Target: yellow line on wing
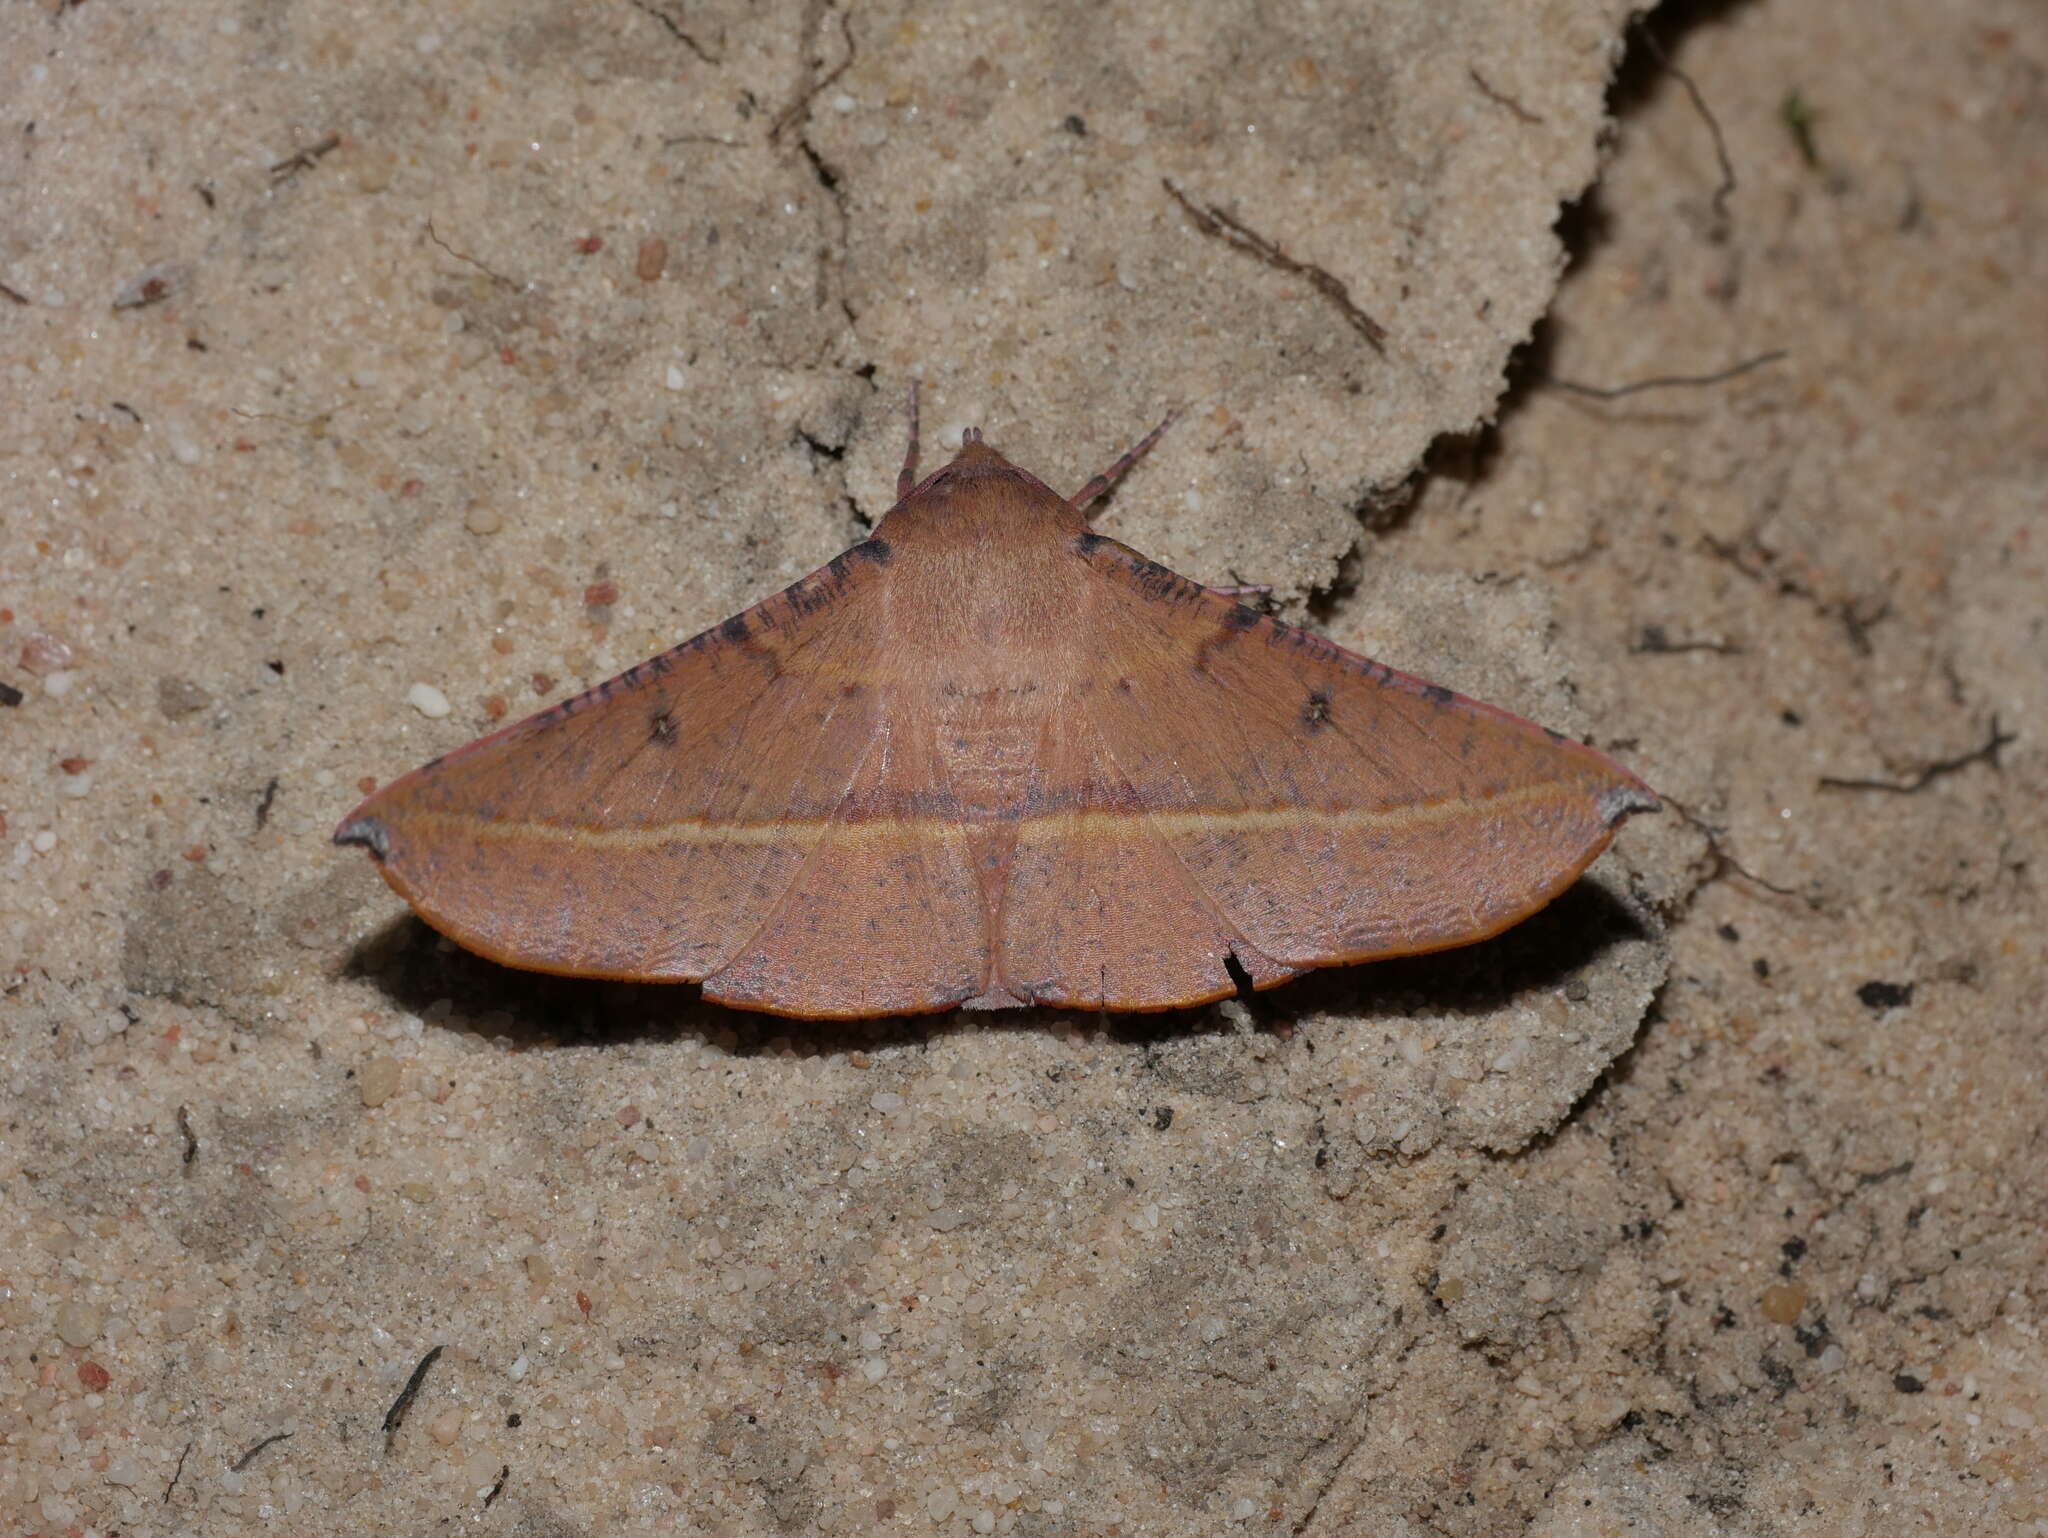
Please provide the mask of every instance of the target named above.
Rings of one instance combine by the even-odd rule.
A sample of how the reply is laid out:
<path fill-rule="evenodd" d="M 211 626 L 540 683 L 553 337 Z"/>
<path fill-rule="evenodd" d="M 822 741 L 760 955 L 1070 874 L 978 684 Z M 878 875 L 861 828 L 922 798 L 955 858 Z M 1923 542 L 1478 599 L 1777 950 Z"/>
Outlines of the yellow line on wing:
<path fill-rule="evenodd" d="M 1305 829 L 1336 832 L 1395 832 L 1443 824 L 1474 813 L 1492 814 L 1588 794 L 1586 787 L 1560 781 L 1478 796 L 1384 808 L 1321 809 L 1296 807 L 1145 812 L 1093 811 L 1051 814 L 983 825 L 940 818 L 883 818 L 835 823 L 820 819 L 742 822 L 684 819 L 656 825 L 598 828 L 540 822 L 485 819 L 459 813 L 424 811 L 399 819 L 400 824 L 474 839 L 559 845 L 590 850 L 657 850 L 678 845 L 808 846 L 832 834 L 845 843 L 930 841 L 943 843 L 963 839 L 978 826 L 1014 831 L 1020 844 L 1155 835 L 1185 836 L 1277 832 Z"/>

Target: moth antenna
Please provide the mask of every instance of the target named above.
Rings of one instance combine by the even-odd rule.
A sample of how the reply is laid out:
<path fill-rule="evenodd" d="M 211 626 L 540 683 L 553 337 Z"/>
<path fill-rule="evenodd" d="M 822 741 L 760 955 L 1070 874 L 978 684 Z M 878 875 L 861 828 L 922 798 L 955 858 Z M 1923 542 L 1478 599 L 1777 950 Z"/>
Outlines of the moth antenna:
<path fill-rule="evenodd" d="M 1069 500 L 1069 506 L 1078 512 L 1086 509 L 1115 485 L 1137 460 L 1147 453 L 1164 433 L 1177 421 L 1185 408 L 1176 406 L 1149 432 L 1115 461 L 1107 471 L 1093 477 Z"/>
<path fill-rule="evenodd" d="M 919 401 L 920 381 L 914 378 L 910 382 L 906 414 L 908 435 L 905 457 L 897 479 L 897 501 L 903 501 L 916 486 L 916 473 L 920 457 L 919 436 Z"/>
<path fill-rule="evenodd" d="M 978 444 L 983 441 L 983 433 L 981 428 L 977 426 L 971 426 L 963 429 L 962 445 Z"/>

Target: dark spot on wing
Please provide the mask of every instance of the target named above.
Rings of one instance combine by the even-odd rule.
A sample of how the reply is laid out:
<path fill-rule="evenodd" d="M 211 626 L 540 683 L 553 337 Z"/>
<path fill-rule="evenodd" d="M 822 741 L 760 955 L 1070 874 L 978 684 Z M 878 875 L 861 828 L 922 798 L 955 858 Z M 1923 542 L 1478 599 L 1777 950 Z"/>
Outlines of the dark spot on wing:
<path fill-rule="evenodd" d="M 1316 689 L 1309 692 L 1299 716 L 1303 724 L 1311 732 L 1319 730 L 1331 720 L 1330 697 L 1326 691 Z"/>
<path fill-rule="evenodd" d="M 1071 548 L 1078 554 L 1085 557 L 1091 556 L 1110 541 L 1104 536 L 1091 530 L 1077 535 L 1071 542 Z"/>
<path fill-rule="evenodd" d="M 870 538 L 853 547 L 851 553 L 863 556 L 878 566 L 888 564 L 893 555 L 893 549 L 887 541 L 877 538 Z"/>
<path fill-rule="evenodd" d="M 740 642 L 745 640 L 749 633 L 749 623 L 745 612 L 734 615 L 722 623 L 718 633 L 726 640 L 732 642 Z"/>
<path fill-rule="evenodd" d="M 1422 691 L 1425 698 L 1432 703 L 1440 706 L 1449 704 L 1455 697 L 1453 691 L 1443 686 L 1434 684 L 1426 684 Z"/>
<path fill-rule="evenodd" d="M 1227 631 L 1240 632 L 1254 628 L 1262 617 L 1259 612 L 1241 603 L 1233 604 L 1224 615 L 1222 623 Z"/>
<path fill-rule="evenodd" d="M 664 707 L 655 711 L 650 718 L 650 740 L 664 747 L 673 747 L 678 740 L 679 729 L 670 710 Z"/>

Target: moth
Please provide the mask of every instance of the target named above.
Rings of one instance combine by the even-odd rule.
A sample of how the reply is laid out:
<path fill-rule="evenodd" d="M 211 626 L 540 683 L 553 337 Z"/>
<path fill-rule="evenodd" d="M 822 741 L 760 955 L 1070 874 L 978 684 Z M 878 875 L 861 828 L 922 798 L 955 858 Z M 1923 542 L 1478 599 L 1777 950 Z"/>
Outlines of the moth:
<path fill-rule="evenodd" d="M 1494 935 L 1541 908 L 1575 880 L 1630 815 L 1659 806 L 1642 780 L 1587 745 L 1365 658 L 1178 574 L 1090 528 L 1086 510 L 1161 431 L 1067 498 L 970 433 L 948 465 L 919 479 L 915 398 L 896 504 L 863 540 L 785 590 L 586 692 L 441 757 L 374 792 L 339 825 L 334 842 L 366 848 L 387 880 L 430 925 L 477 953 L 510 966 L 583 977 L 699 983 L 707 1000 L 794 1017 L 838 1018 L 1014 1005 L 1143 1012 L 1199 1004 L 1324 967 L 1462 946 Z"/>

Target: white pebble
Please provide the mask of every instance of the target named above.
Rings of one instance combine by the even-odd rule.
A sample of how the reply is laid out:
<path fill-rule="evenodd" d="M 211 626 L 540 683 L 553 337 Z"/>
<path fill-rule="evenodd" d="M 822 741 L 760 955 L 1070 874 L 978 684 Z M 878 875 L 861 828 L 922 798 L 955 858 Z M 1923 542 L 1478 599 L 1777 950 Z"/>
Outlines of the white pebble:
<path fill-rule="evenodd" d="M 1229 1509 L 1229 1518 L 1234 1522 L 1247 1522 L 1255 1513 L 1258 1507 L 1250 1498 L 1240 1497 L 1233 1501 Z"/>
<path fill-rule="evenodd" d="M 61 795 L 71 798 L 82 798 L 89 794 L 93 786 L 93 777 L 90 771 L 61 775 L 58 783 Z"/>
<path fill-rule="evenodd" d="M 73 686 L 76 674 L 71 670 L 59 670 L 50 673 L 44 677 L 44 689 L 49 696 L 61 698 L 69 693 Z"/>
<path fill-rule="evenodd" d="M 889 1368 L 886 1360 L 879 1357 L 869 1357 L 860 1362 L 860 1371 L 869 1382 L 878 1382 L 887 1375 Z"/>
<path fill-rule="evenodd" d="M 831 105 L 836 112 L 843 114 L 851 113 L 857 105 L 856 99 L 849 94 L 841 92 L 832 98 Z"/>
<path fill-rule="evenodd" d="M 985 1509 L 975 1514 L 971 1524 L 974 1530 L 980 1534 L 988 1534 L 993 1532 L 995 1525 L 995 1518 L 992 1512 Z"/>
<path fill-rule="evenodd" d="M 511 1363 L 508 1369 L 508 1376 L 515 1382 L 522 1381 L 530 1369 L 530 1360 L 526 1355 L 522 1354 Z"/>
<path fill-rule="evenodd" d="M 665 387 L 671 391 L 679 391 L 683 389 L 685 382 L 685 376 L 681 367 L 672 364 L 667 367 L 665 377 Z"/>
<path fill-rule="evenodd" d="M 903 1108 L 904 1100 L 900 1094 L 890 1091 L 877 1091 L 870 1099 L 871 1108 L 887 1115 Z"/>
<path fill-rule="evenodd" d="M 408 701 L 423 715 L 431 719 L 443 718 L 451 714 L 452 706 L 444 693 L 432 685 L 423 682 L 413 684 L 407 694 Z"/>
<path fill-rule="evenodd" d="M 36 853 L 45 854 L 56 848 L 57 836 L 55 832 L 50 830 L 44 830 L 35 834 L 30 842 Z"/>
<path fill-rule="evenodd" d="M 967 1221 L 966 1214 L 959 1209 L 953 1208 L 940 1208 L 930 1213 L 927 1220 L 931 1228 L 939 1232 L 949 1232 L 960 1227 Z"/>

